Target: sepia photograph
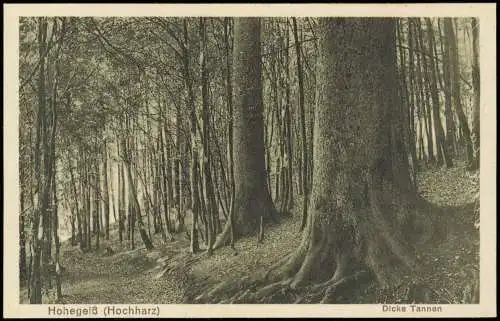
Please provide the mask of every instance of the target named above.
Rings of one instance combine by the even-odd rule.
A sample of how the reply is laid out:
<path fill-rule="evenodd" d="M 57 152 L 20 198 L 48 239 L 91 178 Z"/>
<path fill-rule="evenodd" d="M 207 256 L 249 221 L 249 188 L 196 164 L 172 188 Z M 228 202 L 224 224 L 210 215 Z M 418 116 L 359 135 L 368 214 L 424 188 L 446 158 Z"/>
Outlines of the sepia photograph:
<path fill-rule="evenodd" d="M 376 305 L 378 313 L 406 313 L 410 316 L 443 315 L 447 305 L 475 305 L 496 299 L 496 293 L 481 287 L 496 280 L 494 243 L 489 244 L 494 255 L 484 264 L 482 229 L 487 228 L 495 241 L 495 183 L 489 184 L 486 204 L 481 172 L 494 180 L 497 163 L 491 150 L 484 160 L 484 150 L 496 149 L 495 128 L 482 129 L 496 122 L 484 120 L 484 108 L 496 109 L 484 103 L 485 86 L 496 88 L 496 79 L 484 85 L 484 50 L 497 51 L 492 43 L 484 43 L 483 19 L 478 15 L 353 15 L 281 14 L 278 9 L 260 16 L 209 11 L 163 16 L 151 9 L 147 14 L 69 14 L 25 14 L 18 9 L 16 33 L 16 104 L 3 107 L 16 110 L 9 128 L 10 137 L 17 136 L 11 162 L 17 162 L 15 175 L 16 194 L 3 200 L 15 206 L 8 214 L 15 239 L 7 240 L 14 255 L 10 275 L 19 291 L 8 291 L 20 309 L 41 304 L 46 317 L 102 316 L 162 316 L 169 311 L 166 305 L 241 305 L 253 310 L 275 305 Z M 483 268 L 493 273 L 493 279 L 484 279 Z"/>

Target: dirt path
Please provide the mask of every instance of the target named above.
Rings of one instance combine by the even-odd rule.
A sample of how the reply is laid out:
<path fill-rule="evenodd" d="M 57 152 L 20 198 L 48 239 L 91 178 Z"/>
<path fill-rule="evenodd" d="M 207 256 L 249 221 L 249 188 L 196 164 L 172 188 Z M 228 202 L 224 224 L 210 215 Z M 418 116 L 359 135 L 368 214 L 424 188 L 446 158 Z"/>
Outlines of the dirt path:
<path fill-rule="evenodd" d="M 153 304 L 190 303 L 207 287 L 221 282 L 236 283 L 243 278 L 264 272 L 274 263 L 297 247 L 302 236 L 299 231 L 300 215 L 296 213 L 293 218 L 284 219 L 280 224 L 266 229 L 263 243 L 259 244 L 255 237 L 237 241 L 235 252 L 228 247 L 219 249 L 209 258 L 204 252 L 194 255 L 188 254 L 189 242 L 183 234 L 176 235 L 176 240 L 162 245 L 160 235 L 154 235 L 153 239 L 156 249 L 149 252 L 143 248 L 140 239 L 136 240 L 136 250 L 130 250 L 127 243 L 119 244 L 116 230 L 112 230 L 111 241 L 103 241 L 100 252 L 83 253 L 76 247 L 71 247 L 67 242 L 62 245 L 62 263 L 66 268 L 63 280 L 64 303 L 149 303 Z M 474 225 L 474 213 L 479 186 L 478 173 L 468 173 L 461 164 L 451 169 L 427 169 L 418 176 L 419 189 L 424 198 L 440 207 L 436 222 L 443 227 L 439 242 L 433 241 L 419 248 L 420 274 L 414 277 L 427 284 L 434 303 L 462 303 L 463 299 L 470 300 L 464 293 L 477 275 L 479 258 L 479 231 Z M 404 302 L 406 288 L 393 289 L 388 293 L 368 288 L 361 292 L 353 293 L 356 303 Z M 21 290 L 21 302 L 27 303 L 26 289 Z M 116 253 L 110 256 L 105 253 L 106 246 L 110 246 Z M 54 303 L 54 298 L 46 297 L 45 303 Z M 210 298 L 209 302 L 220 301 L 221 298 Z M 275 303 L 292 303 L 284 301 Z"/>
<path fill-rule="evenodd" d="M 102 245 L 99 252 L 82 253 L 77 247 L 72 247 L 65 243 L 62 247 L 62 264 L 66 269 L 63 276 L 62 290 L 64 298 L 63 303 L 95 304 L 128 303 L 181 303 L 184 299 L 183 283 L 186 276 L 180 271 L 172 271 L 168 277 L 157 277 L 159 261 L 183 255 L 183 251 L 189 242 L 179 235 L 178 240 L 159 246 L 154 250 L 149 252 L 138 242 L 135 250 L 130 250 L 125 242 L 122 246 L 116 241 L 111 241 Z M 27 289 L 21 289 L 21 303 L 27 303 Z M 104 249 L 108 245 L 116 252 L 112 255 L 107 255 Z M 55 303 L 55 297 L 45 297 L 44 303 Z M 155 244 L 160 245 L 160 236 L 154 236 Z M 118 237 L 112 233 L 111 240 Z"/>

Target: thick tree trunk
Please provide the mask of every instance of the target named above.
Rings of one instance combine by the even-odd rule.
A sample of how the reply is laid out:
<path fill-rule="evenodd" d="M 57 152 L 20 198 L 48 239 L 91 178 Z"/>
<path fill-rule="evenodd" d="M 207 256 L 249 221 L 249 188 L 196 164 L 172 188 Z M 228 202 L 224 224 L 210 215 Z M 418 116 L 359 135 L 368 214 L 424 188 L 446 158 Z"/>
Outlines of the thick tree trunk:
<path fill-rule="evenodd" d="M 234 88 L 235 92 L 234 127 L 234 172 L 235 190 L 234 213 L 234 229 L 235 237 L 256 234 L 260 227 L 260 216 L 267 220 L 275 216 L 275 209 L 267 185 L 264 154 L 264 130 L 262 108 L 260 37 L 261 22 L 259 18 L 236 18 L 234 26 Z M 231 225 L 227 223 L 221 236 L 216 242 L 214 249 L 227 242 Z"/>
<path fill-rule="evenodd" d="M 415 262 L 410 241 L 406 235 L 411 235 L 413 215 L 417 197 L 411 185 L 405 153 L 401 140 L 402 122 L 396 85 L 395 20 L 384 18 L 375 19 L 323 18 L 319 20 L 320 30 L 320 69 L 319 80 L 325 87 L 318 98 L 319 102 L 315 114 L 314 174 L 308 219 L 300 247 L 284 261 L 277 264 L 268 276 L 273 279 L 285 278 L 292 288 L 314 281 L 327 281 L 323 285 L 334 286 L 350 275 L 355 267 L 363 266 L 369 269 L 381 284 L 390 284 L 401 281 L 401 275 L 413 268 Z M 328 289 L 323 302 L 328 302 L 330 293 Z"/>

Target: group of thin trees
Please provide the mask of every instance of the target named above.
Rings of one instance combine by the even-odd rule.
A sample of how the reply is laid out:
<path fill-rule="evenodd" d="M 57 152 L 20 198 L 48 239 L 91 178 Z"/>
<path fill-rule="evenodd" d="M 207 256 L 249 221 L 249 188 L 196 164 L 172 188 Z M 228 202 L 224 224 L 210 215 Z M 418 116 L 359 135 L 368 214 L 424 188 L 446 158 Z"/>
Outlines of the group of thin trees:
<path fill-rule="evenodd" d="M 455 158 L 464 158 L 470 169 L 477 169 L 479 165 L 479 120 L 480 98 L 479 57 L 479 26 L 476 18 L 464 19 L 442 18 L 437 19 L 427 18 L 409 18 L 398 22 L 397 27 L 400 71 L 399 76 L 402 95 L 409 119 L 409 143 L 412 160 L 451 167 Z"/>
<path fill-rule="evenodd" d="M 62 298 L 59 226 L 68 225 L 71 244 L 86 252 L 103 250 L 111 236 L 110 225 L 115 223 L 119 241 L 135 249 L 138 239 L 149 250 L 160 245 L 153 236 L 159 234 L 164 244 L 180 233 L 189 237 L 191 252 L 212 251 L 242 237 L 255 235 L 263 242 L 264 226 L 292 213 L 294 207 L 300 208 L 304 239 L 298 251 L 286 258 L 274 275 L 298 285 L 315 276 L 337 282 L 353 259 L 369 265 L 382 283 L 394 277 L 391 258 L 378 254 L 387 252 L 410 267 L 413 263 L 403 232 L 415 221 L 410 212 L 418 209 L 414 175 L 422 164 L 450 167 L 463 156 L 473 170 L 479 163 L 479 26 L 477 19 L 429 18 L 387 19 L 251 18 L 111 18 L 42 17 L 20 19 L 20 172 L 21 194 L 20 235 L 20 281 L 28 285 L 30 303 L 42 303 L 42 290 L 49 291 L 55 274 L 58 299 Z M 319 273 L 319 267 L 331 261 L 335 274 Z M 391 197 L 398 206 L 390 212 L 384 210 Z"/>

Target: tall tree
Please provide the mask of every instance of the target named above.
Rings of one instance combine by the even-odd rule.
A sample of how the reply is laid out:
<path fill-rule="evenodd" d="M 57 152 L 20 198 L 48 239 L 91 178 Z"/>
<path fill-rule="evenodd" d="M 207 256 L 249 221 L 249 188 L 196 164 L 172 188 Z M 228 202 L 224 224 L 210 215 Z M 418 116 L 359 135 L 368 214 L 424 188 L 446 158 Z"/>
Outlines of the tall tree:
<path fill-rule="evenodd" d="M 234 156 L 233 152 L 234 148 L 233 141 L 233 105 L 232 80 L 231 67 L 232 47 L 230 41 L 230 37 L 231 19 L 226 17 L 224 20 L 224 39 L 225 47 L 226 69 L 225 77 L 226 93 L 226 98 L 229 117 L 228 126 L 228 163 L 229 171 L 230 193 L 231 193 L 230 200 L 229 216 L 231 235 L 231 247 L 234 247 L 235 238 L 234 231 L 234 207 L 235 193 L 234 170 Z"/>
<path fill-rule="evenodd" d="M 264 150 L 264 133 L 261 79 L 261 45 L 260 41 L 261 23 L 260 18 L 234 18 L 234 54 L 233 59 L 234 81 L 233 85 L 235 102 L 234 107 L 234 173 L 235 189 L 234 212 L 234 233 L 236 237 L 255 234 L 258 229 L 261 218 L 266 221 L 275 217 L 275 208 L 267 184 Z M 226 243 L 230 234 L 231 225 L 228 221 L 219 239 L 215 242 L 214 249 Z"/>
<path fill-rule="evenodd" d="M 306 127 L 305 115 L 304 102 L 304 95 L 303 74 L 301 56 L 301 48 L 299 39 L 298 35 L 296 18 L 292 18 L 293 24 L 293 29 L 297 61 L 297 71 L 299 86 L 299 106 L 301 122 L 302 153 L 302 169 L 303 173 L 302 176 L 303 204 L 301 230 L 304 228 L 307 220 L 308 192 L 308 180 L 307 182 L 308 165 L 309 161 L 308 160 L 307 146 Z"/>
<path fill-rule="evenodd" d="M 110 201 L 108 181 L 108 162 L 107 147 L 106 142 L 104 142 L 103 151 L 103 163 L 102 167 L 103 185 L 102 189 L 103 191 L 104 204 L 103 205 L 103 213 L 105 220 L 105 236 L 106 240 L 109 240 L 110 217 L 109 213 Z"/>
<path fill-rule="evenodd" d="M 300 246 L 283 261 L 278 263 L 268 274 L 269 279 L 282 279 L 293 288 L 306 284 L 310 281 L 323 281 L 326 289 L 324 303 L 329 301 L 331 292 L 338 284 L 350 279 L 351 271 L 362 265 L 370 269 L 381 284 L 397 283 L 404 271 L 411 271 L 415 263 L 411 243 L 407 235 L 414 235 L 412 220 L 414 216 L 417 202 L 416 190 L 411 185 L 406 154 L 401 141 L 402 121 L 396 84 L 395 19 L 381 18 L 320 18 L 319 24 L 320 64 L 319 82 L 324 84 L 315 113 L 315 132 L 313 180 L 308 220 Z"/>
<path fill-rule="evenodd" d="M 453 72 L 451 56 L 451 46 L 450 41 L 452 37 L 450 34 L 451 18 L 443 18 L 444 22 L 444 37 L 441 33 L 441 29 L 438 18 L 438 25 L 440 32 L 442 48 L 441 47 L 443 58 L 443 81 L 444 85 L 445 107 L 444 113 L 445 117 L 446 136 L 445 140 L 448 153 L 453 158 L 455 155 L 455 125 L 453 117 L 452 104 L 452 74 Z"/>
<path fill-rule="evenodd" d="M 480 75 L 479 52 L 479 34 L 480 26 L 476 18 L 472 18 L 471 24 L 472 34 L 472 51 L 473 55 L 472 60 L 472 83 L 474 91 L 473 111 L 472 126 L 472 134 L 474 150 L 474 154 L 473 161 L 471 165 L 471 169 L 475 169 L 479 168 L 480 160 Z"/>
<path fill-rule="evenodd" d="M 137 189 L 133 178 L 132 171 L 132 160 L 131 153 L 123 143 L 122 148 L 123 157 L 126 170 L 127 177 L 130 189 L 129 193 L 131 201 L 130 205 L 133 210 L 133 220 L 137 219 L 139 232 L 146 249 L 150 250 L 154 248 L 152 241 L 149 238 L 142 219 L 141 210 L 137 194 Z M 132 238 L 132 246 L 134 246 L 134 241 Z M 133 225 L 130 226 L 133 228 Z"/>
<path fill-rule="evenodd" d="M 421 87 L 423 95 L 422 100 L 423 113 L 426 120 L 425 127 L 426 125 L 427 149 L 428 159 L 430 163 L 435 163 L 434 150 L 434 145 L 433 132 L 431 111 L 430 100 L 430 83 L 428 71 L 427 60 L 427 53 L 423 39 L 423 35 L 424 31 L 422 27 L 420 18 L 415 19 L 416 26 L 415 26 L 418 31 L 418 36 L 419 54 L 422 64 L 418 68 L 422 67 L 421 73 L 422 75 L 420 79 L 422 83 Z"/>
<path fill-rule="evenodd" d="M 38 98 L 38 106 L 36 127 L 35 166 L 35 171 L 37 174 L 37 190 L 36 207 L 31 224 L 30 254 L 31 252 L 29 296 L 31 304 L 42 304 L 41 258 L 42 242 L 44 238 L 45 226 L 43 223 L 48 207 L 48 199 L 50 188 L 48 181 L 50 177 L 47 172 L 50 168 L 47 164 L 47 160 L 45 156 L 44 149 L 47 145 L 47 130 L 45 125 L 46 111 L 46 98 L 45 93 L 46 89 L 45 80 L 45 68 L 46 66 L 45 53 L 47 46 L 47 22 L 45 18 L 40 17 L 37 22 L 38 34 L 37 39 L 38 45 L 39 71 L 38 86 L 37 90 Z"/>
<path fill-rule="evenodd" d="M 208 230 L 209 232 L 207 236 L 208 242 L 208 253 L 211 254 L 216 232 L 215 222 L 218 215 L 213 184 L 212 174 L 210 166 L 211 161 L 210 148 L 210 133 L 209 131 L 211 126 L 210 119 L 211 117 L 209 107 L 209 87 L 208 72 L 206 67 L 207 51 L 207 39 L 205 22 L 205 18 L 200 17 L 200 48 L 201 46 L 200 58 L 202 102 L 202 132 L 203 136 L 202 157 L 202 161 L 204 184 L 203 194 L 206 206 L 205 214 L 206 212 Z"/>

